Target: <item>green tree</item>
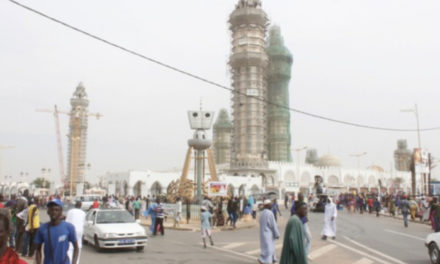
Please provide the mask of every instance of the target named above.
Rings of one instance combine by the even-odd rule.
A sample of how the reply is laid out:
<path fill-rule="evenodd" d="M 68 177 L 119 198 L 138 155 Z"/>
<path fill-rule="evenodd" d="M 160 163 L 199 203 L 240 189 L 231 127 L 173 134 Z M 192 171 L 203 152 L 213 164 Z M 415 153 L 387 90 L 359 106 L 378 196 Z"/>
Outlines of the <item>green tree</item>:
<path fill-rule="evenodd" d="M 32 183 L 36 188 L 49 188 L 50 186 L 50 182 L 46 179 L 42 177 L 38 177 L 40 178 L 36 178 Z"/>

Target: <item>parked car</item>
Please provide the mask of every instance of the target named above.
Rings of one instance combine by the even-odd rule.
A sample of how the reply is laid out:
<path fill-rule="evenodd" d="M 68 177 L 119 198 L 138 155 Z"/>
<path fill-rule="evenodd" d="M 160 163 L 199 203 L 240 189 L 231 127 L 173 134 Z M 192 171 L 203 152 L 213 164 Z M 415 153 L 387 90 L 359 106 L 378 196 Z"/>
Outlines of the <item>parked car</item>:
<path fill-rule="evenodd" d="M 77 201 L 81 201 L 82 203 L 81 209 L 86 211 L 90 209 L 92 205 L 95 200 L 101 201 L 102 197 L 100 195 L 90 194 L 83 194 L 85 195 L 81 195 L 74 197 L 74 199 L 72 201 L 72 207 L 74 206 Z"/>
<path fill-rule="evenodd" d="M 88 243 L 94 246 L 97 251 L 107 248 L 125 248 L 132 247 L 142 251 L 148 240 L 145 228 L 140 225 L 140 220 L 135 220 L 133 216 L 127 211 L 123 209 L 91 209 L 86 216 L 86 222 L 84 228 L 84 234 L 83 239 L 84 243 Z"/>
<path fill-rule="evenodd" d="M 440 232 L 436 233 L 432 233 L 427 236 L 425 243 L 425 245 L 428 249 L 428 253 L 432 264 L 440 264 L 440 252 L 439 248 L 440 242 Z"/>

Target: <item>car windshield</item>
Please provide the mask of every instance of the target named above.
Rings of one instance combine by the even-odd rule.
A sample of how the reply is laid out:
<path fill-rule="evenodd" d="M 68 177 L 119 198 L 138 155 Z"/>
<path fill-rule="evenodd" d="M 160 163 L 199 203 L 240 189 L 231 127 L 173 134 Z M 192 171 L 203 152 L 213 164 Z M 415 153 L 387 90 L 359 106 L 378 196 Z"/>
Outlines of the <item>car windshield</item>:
<path fill-rule="evenodd" d="M 105 223 L 131 223 L 135 222 L 134 217 L 126 211 L 120 210 L 111 210 L 109 211 L 99 211 L 96 219 L 96 223 L 100 224 Z"/>

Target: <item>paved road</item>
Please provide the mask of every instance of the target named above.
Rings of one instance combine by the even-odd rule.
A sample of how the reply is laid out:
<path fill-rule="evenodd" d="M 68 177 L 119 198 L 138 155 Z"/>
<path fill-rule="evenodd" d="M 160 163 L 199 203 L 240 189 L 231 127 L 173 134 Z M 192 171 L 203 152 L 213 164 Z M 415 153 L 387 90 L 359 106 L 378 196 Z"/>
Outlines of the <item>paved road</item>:
<path fill-rule="evenodd" d="M 326 263 L 369 264 L 373 263 L 392 264 L 410 263 L 411 264 L 429 264 L 427 252 L 423 242 L 430 229 L 427 225 L 412 223 L 405 229 L 401 220 L 382 216 L 378 218 L 373 215 L 365 215 L 340 213 L 337 221 L 338 231 L 336 240 L 321 241 L 320 234 L 323 222 L 323 213 L 309 213 L 310 227 L 313 236 L 312 247 L 309 257 L 312 264 Z M 104 263 L 108 264 L 133 263 L 175 263 L 179 264 L 190 263 L 225 263 L 229 264 L 248 263 L 255 263 L 259 253 L 259 235 L 257 228 L 230 231 L 214 232 L 215 247 L 202 248 L 199 232 L 167 230 L 165 236 L 150 237 L 148 245 L 142 253 L 134 250 L 117 250 L 97 252 L 90 246 L 84 245 L 80 263 Z M 288 211 L 283 211 L 278 223 L 280 231 L 283 237 L 286 222 L 288 218 Z M 281 240 L 276 243 L 279 255 L 281 249 Z"/>

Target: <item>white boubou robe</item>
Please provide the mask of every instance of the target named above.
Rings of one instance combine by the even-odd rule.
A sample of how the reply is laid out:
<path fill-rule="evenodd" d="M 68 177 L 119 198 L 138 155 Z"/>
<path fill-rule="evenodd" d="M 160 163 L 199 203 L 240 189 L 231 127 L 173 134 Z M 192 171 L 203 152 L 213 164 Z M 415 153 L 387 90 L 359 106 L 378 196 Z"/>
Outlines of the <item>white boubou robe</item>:
<path fill-rule="evenodd" d="M 261 253 L 259 258 L 260 262 L 265 263 L 275 263 L 277 260 L 276 255 L 275 244 L 275 240 L 279 238 L 280 235 L 277 226 L 274 215 L 270 209 L 264 209 L 260 215 L 260 239 Z"/>
<path fill-rule="evenodd" d="M 331 198 L 329 198 L 330 202 L 326 204 L 325 209 L 324 222 L 324 226 L 321 235 L 329 237 L 335 237 L 336 235 L 336 222 L 337 212 L 336 205 L 332 202 Z M 333 222 L 331 219 L 333 216 Z"/>

